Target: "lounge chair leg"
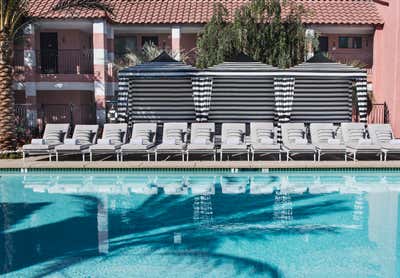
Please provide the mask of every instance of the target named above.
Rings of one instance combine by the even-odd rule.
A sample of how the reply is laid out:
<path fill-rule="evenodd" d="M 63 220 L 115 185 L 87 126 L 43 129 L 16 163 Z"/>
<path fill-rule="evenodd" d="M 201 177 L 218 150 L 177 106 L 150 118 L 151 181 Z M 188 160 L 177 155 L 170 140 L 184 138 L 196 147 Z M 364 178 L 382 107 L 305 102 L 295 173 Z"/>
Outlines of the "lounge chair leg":
<path fill-rule="evenodd" d="M 316 162 L 316 153 L 314 151 L 313 157 L 313 161 Z"/>
<path fill-rule="evenodd" d="M 254 150 L 252 153 L 252 161 L 254 161 L 255 157 Z"/>
<path fill-rule="evenodd" d="M 286 156 L 287 162 L 288 162 L 290 158 L 289 153 L 289 151 L 287 151 L 287 158 Z"/>
<path fill-rule="evenodd" d="M 181 152 L 182 161 L 184 161 L 184 152 Z"/>
<path fill-rule="evenodd" d="M 156 151 L 155 154 L 155 161 L 158 161 L 158 155 Z"/>
<path fill-rule="evenodd" d="M 124 161 L 123 160 L 123 152 L 121 152 L 120 155 L 120 162 Z"/>
<path fill-rule="evenodd" d="M 220 161 L 224 160 L 223 159 L 223 153 L 224 152 L 220 151 Z"/>
<path fill-rule="evenodd" d="M 248 150 L 247 155 L 247 161 L 250 161 L 250 154 Z"/>
<path fill-rule="evenodd" d="M 24 151 L 22 152 L 23 160 L 25 160 L 25 156 L 26 156 Z"/>
<path fill-rule="evenodd" d="M 216 160 L 216 154 L 215 150 L 213 154 L 214 160 L 215 162 Z"/>
<path fill-rule="evenodd" d="M 149 162 L 150 160 L 150 153 L 148 151 L 147 156 Z"/>
<path fill-rule="evenodd" d="M 355 163 L 356 159 L 356 152 L 354 152 L 353 155 L 353 160 Z"/>
<path fill-rule="evenodd" d="M 384 157 L 384 161 L 387 161 L 387 158 L 388 154 L 389 153 L 385 152 Z"/>
<path fill-rule="evenodd" d="M 85 155 L 86 154 L 82 153 L 82 161 L 85 162 Z"/>
<path fill-rule="evenodd" d="M 346 163 L 347 161 L 347 153 L 345 151 L 344 157 Z"/>
<path fill-rule="evenodd" d="M 91 151 L 89 155 L 90 159 L 90 162 L 92 162 L 93 156 Z"/>
<path fill-rule="evenodd" d="M 279 162 L 283 161 L 282 160 L 282 155 L 280 151 L 278 155 L 279 157 Z"/>

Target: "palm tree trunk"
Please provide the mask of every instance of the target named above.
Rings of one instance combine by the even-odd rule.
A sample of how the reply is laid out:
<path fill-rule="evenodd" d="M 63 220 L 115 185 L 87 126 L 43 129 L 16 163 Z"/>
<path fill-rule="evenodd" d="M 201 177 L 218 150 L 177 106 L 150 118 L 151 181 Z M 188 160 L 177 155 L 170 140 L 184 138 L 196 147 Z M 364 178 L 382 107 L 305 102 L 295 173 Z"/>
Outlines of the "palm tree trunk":
<path fill-rule="evenodd" d="M 16 129 L 15 125 L 14 102 L 14 93 L 12 89 L 12 82 L 13 78 L 12 73 L 11 56 L 12 58 L 12 50 L 9 36 L 4 33 L 0 33 L 0 151 L 9 150 L 14 150 L 16 146 Z"/>

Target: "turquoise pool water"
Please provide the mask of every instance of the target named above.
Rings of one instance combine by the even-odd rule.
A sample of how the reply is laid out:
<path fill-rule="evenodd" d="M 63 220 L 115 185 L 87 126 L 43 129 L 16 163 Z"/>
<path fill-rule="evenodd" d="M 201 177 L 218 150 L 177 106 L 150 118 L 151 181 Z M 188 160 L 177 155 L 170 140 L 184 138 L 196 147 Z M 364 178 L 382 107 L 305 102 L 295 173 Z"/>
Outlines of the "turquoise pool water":
<path fill-rule="evenodd" d="M 10 277 L 254 277 L 400 277 L 400 248 L 399 209 L 400 171 L 317 171 L 275 172 L 247 171 L 235 173 L 223 170 L 206 172 L 152 171 L 145 172 L 129 171 L 95 171 L 41 171 L 29 173 L 0 173 L 0 274 Z"/>

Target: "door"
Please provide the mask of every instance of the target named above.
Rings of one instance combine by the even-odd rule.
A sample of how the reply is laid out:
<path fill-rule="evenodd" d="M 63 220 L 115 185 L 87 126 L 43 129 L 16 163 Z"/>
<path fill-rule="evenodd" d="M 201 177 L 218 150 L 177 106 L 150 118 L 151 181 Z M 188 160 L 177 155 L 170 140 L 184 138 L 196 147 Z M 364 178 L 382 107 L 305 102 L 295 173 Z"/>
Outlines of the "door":
<path fill-rule="evenodd" d="M 329 50 L 329 44 L 328 37 L 324 36 L 320 36 L 322 37 L 319 37 L 319 52 L 327 53 Z"/>
<path fill-rule="evenodd" d="M 46 32 L 40 34 L 40 47 L 41 51 L 40 54 L 41 68 L 41 73 L 50 74 L 54 74 L 58 73 L 58 38 L 56 32 Z"/>

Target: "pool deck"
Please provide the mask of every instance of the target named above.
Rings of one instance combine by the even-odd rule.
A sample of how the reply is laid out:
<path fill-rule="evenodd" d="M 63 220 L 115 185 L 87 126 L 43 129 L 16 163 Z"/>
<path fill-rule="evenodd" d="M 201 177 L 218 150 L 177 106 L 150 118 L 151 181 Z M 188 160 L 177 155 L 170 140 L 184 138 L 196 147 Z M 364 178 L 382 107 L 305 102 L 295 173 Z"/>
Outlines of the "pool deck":
<path fill-rule="evenodd" d="M 58 169 L 122 169 L 165 169 L 169 168 L 184 169 L 231 168 L 246 169 L 280 169 L 290 168 L 294 169 L 299 168 L 315 168 L 319 169 L 336 168 L 347 168 L 351 169 L 362 168 L 400 168 L 400 160 L 396 160 L 384 162 L 376 161 L 359 161 L 355 162 L 351 161 L 346 162 L 342 161 L 324 161 L 316 162 L 303 160 L 293 161 L 253 161 L 191 161 L 187 162 L 177 161 L 160 161 L 156 162 L 152 161 L 128 161 L 124 162 L 110 161 L 96 161 L 92 162 L 70 161 L 49 162 L 39 157 L 31 157 L 24 161 L 21 159 L 8 159 L 0 160 L 0 169 Z"/>

